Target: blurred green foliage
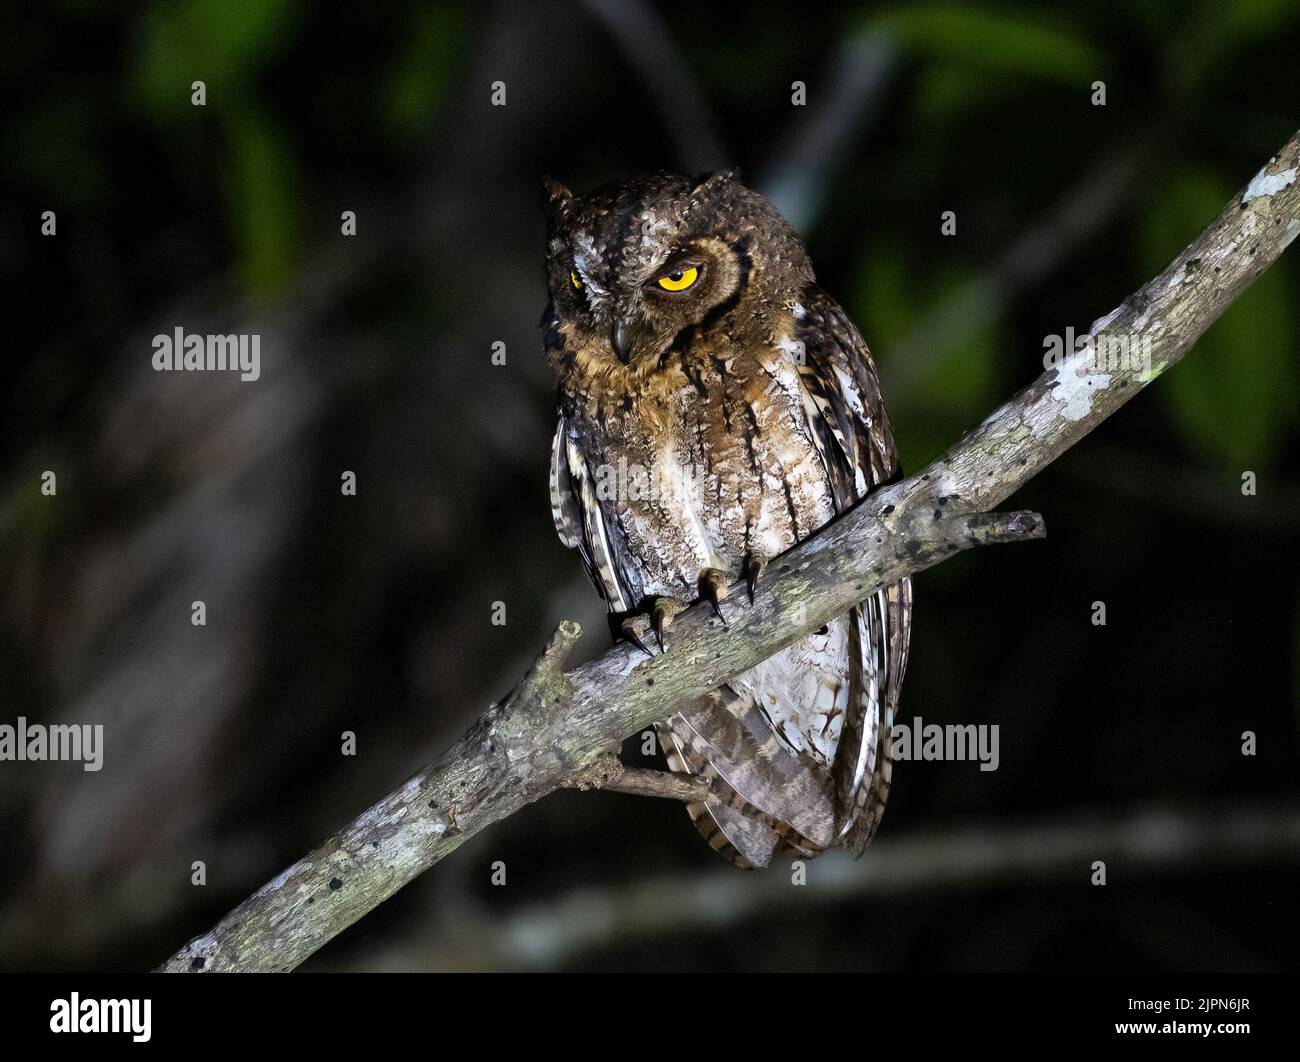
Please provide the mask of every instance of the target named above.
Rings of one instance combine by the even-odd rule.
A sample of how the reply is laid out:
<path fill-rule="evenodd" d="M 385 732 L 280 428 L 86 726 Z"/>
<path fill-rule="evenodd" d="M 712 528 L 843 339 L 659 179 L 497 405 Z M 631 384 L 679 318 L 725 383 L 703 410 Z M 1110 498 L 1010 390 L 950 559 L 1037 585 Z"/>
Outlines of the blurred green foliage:
<path fill-rule="evenodd" d="M 961 209 L 964 226 L 971 221 L 966 206 L 978 200 L 985 219 L 999 208 L 1017 212 L 1021 229 L 1033 224 L 1099 162 L 1096 144 L 1052 141 L 1052 108 L 1069 108 L 1072 121 L 1094 80 L 1107 82 L 1106 136 L 1129 124 L 1160 160 L 1144 174 L 1136 213 L 1122 213 L 1134 253 L 1118 290 L 1101 306 L 1077 285 L 1064 318 L 1077 327 L 1156 273 L 1211 222 L 1250 171 L 1225 168 L 1216 155 L 1226 142 L 1257 140 L 1269 151 L 1295 126 L 1294 98 L 1270 97 L 1263 84 L 1243 93 L 1229 72 L 1251 64 L 1251 49 L 1268 48 L 1298 21 L 1300 5 L 1282 0 L 1251 0 L 1243 4 L 1133 2 L 1122 25 L 1083 5 L 1049 12 L 994 5 L 930 3 L 869 10 L 852 22 L 856 33 L 884 35 L 898 48 L 910 74 L 900 160 L 893 171 L 877 153 L 871 173 L 873 185 L 889 185 L 893 205 L 909 209 L 922 197 Z M 1277 468 L 1292 447 L 1300 424 L 1295 272 L 1286 258 L 1258 280 L 1199 342 L 1195 351 L 1158 389 L 1158 401 L 1190 458 L 1225 472 Z M 998 395 L 1033 372 L 1032 350 L 1009 302 L 930 358 L 923 373 L 890 399 L 900 447 L 908 463 L 931 458 L 989 409 Z M 979 240 L 962 241 L 955 260 L 926 241 L 890 233 L 864 241 L 855 270 L 853 308 L 874 348 L 886 358 L 940 308 L 951 309 L 955 297 L 976 294 L 990 262 Z M 1112 268 L 1116 259 L 1104 249 L 1099 261 Z M 996 256 L 1015 236 L 1004 232 Z M 1018 127 L 1020 144 L 1004 133 Z M 1083 259 L 1098 261 L 1091 247 Z"/>
<path fill-rule="evenodd" d="M 135 69 L 136 86 L 146 104 L 170 121 L 181 121 L 190 105 L 189 86 L 193 80 L 204 80 L 211 94 L 255 96 L 257 75 L 290 39 L 301 20 L 303 6 L 293 0 L 249 0 L 236 4 L 221 0 L 184 0 L 178 3 L 153 5 L 141 21 L 141 50 Z"/>
<path fill-rule="evenodd" d="M 387 132 L 396 141 L 418 139 L 431 127 L 436 115 L 446 106 L 453 78 L 460 68 L 459 58 L 467 48 L 469 28 L 462 10 L 454 6 L 421 5 L 412 11 L 404 45 L 396 54 L 384 74 L 382 93 L 382 116 Z"/>
<path fill-rule="evenodd" d="M 227 202 L 240 254 L 240 270 L 246 292 L 255 297 L 271 295 L 293 281 L 300 224 L 299 184 L 293 147 L 283 127 L 257 107 L 250 107 L 247 116 L 227 123 L 229 163 L 224 172 Z"/>
<path fill-rule="evenodd" d="M 1037 14 L 969 5 L 931 5 L 892 8 L 867 15 L 860 24 L 863 31 L 884 31 L 921 61 L 941 69 L 956 67 L 1003 75 L 1016 75 L 1056 81 L 1076 86 L 1105 75 L 1108 64 L 1104 55 L 1073 30 L 1067 28 L 1059 15 L 1048 20 Z"/>
<path fill-rule="evenodd" d="M 1285 40 L 1300 20 L 1295 0 L 1243 0 L 1233 3 L 1120 0 L 1111 5 L 1068 4 L 1054 10 L 975 2 L 863 5 L 820 16 L 830 35 L 791 35 L 785 7 L 770 4 L 742 23 L 717 10 L 686 15 L 667 4 L 655 10 L 708 99 L 694 102 L 719 120 L 739 162 L 754 176 L 794 142 L 788 98 L 790 79 L 806 79 L 815 105 L 838 47 L 852 34 L 888 41 L 896 64 L 883 92 L 881 126 L 842 148 L 846 162 L 810 237 L 819 271 L 849 304 L 876 352 L 884 359 L 956 292 L 978 290 L 993 261 L 1091 166 L 1099 148 L 1125 140 L 1158 144 L 1159 163 L 1115 230 L 1069 254 L 1086 274 L 1041 314 L 1010 299 L 939 352 L 891 403 L 904 452 L 912 462 L 927 458 L 980 417 L 1006 388 L 1029 377 L 1039 353 L 1035 330 L 1077 325 L 1150 276 L 1204 227 L 1294 114 L 1296 98 L 1253 76 L 1274 66 L 1260 55 L 1295 55 Z M 265 301 L 288 293 L 337 218 L 338 172 L 346 169 L 353 186 L 448 148 L 438 140 L 440 120 L 460 99 L 471 56 L 483 54 L 494 24 L 489 10 L 455 3 L 400 3 L 378 18 L 355 12 L 336 15 L 296 0 L 183 0 L 148 6 L 118 21 L 96 5 L 64 4 L 59 32 L 18 23 L 2 64 L 16 102 L 4 119 L 3 167 L 19 185 L 73 209 L 111 218 L 108 201 L 122 198 L 122 163 L 110 150 L 123 131 L 161 158 L 191 213 L 221 202 L 218 228 L 244 295 Z M 1261 279 L 1210 331 L 1155 398 L 1191 457 L 1226 470 L 1276 468 L 1284 462 L 1298 425 L 1295 269 L 1286 259 Z M 583 92 L 569 98 L 571 116 L 548 115 L 546 143 L 570 145 L 536 168 L 564 168 L 575 143 L 609 175 L 649 165 L 674 166 L 654 138 L 672 118 L 676 103 L 614 90 L 637 79 L 615 45 L 579 8 L 562 14 L 548 16 L 562 34 L 585 22 L 597 46 L 583 53 Z M 102 91 L 109 69 L 70 72 L 29 97 L 17 93 L 79 27 L 88 42 L 124 27 L 122 75 Z M 937 202 L 960 210 L 961 237 L 940 248 L 917 233 L 932 224 Z M 1108 109 L 1088 106 L 1088 85 L 1107 81 Z M 210 105 L 192 108 L 190 85 L 204 80 Z M 1110 252 L 1120 240 L 1132 249 L 1126 262 Z M 520 241 L 521 259 L 537 250 Z"/>
<path fill-rule="evenodd" d="M 140 58 L 135 68 L 137 97 L 156 122 L 165 128 L 178 126 L 192 109 L 191 85 L 202 80 L 207 94 L 219 103 L 210 112 L 222 126 L 224 157 L 220 166 L 233 241 L 238 251 L 240 273 L 246 293 L 254 298 L 269 297 L 292 283 L 298 250 L 300 187 L 293 141 L 260 90 L 259 75 L 292 38 L 301 21 L 301 6 L 292 0 L 258 0 L 237 5 L 218 0 L 186 0 L 182 3 L 154 6 L 142 22 Z"/>
<path fill-rule="evenodd" d="M 262 0 L 234 5 L 221 0 L 187 0 L 151 8 L 142 21 L 133 90 L 136 102 L 160 128 L 173 131 L 189 118 L 191 82 L 201 79 L 215 102 L 210 111 L 221 127 L 221 178 L 232 240 L 245 293 L 252 298 L 270 298 L 292 284 L 301 255 L 304 185 L 302 160 L 291 128 L 276 110 L 263 84 L 274 61 L 296 42 L 308 13 L 297 0 Z M 357 104 L 396 143 L 421 140 L 446 102 L 448 90 L 467 36 L 466 11 L 454 4 L 416 4 L 401 9 L 398 45 L 379 71 L 376 85 Z"/>
<path fill-rule="evenodd" d="M 891 418 L 905 468 L 916 466 L 946 449 L 968 427 L 973 412 L 995 408 L 1005 387 L 1002 370 L 1011 340 L 1000 315 L 984 324 L 965 330 L 956 342 L 945 345 L 898 399 L 890 402 Z M 909 337 L 923 313 L 959 292 L 978 294 L 978 274 L 970 267 L 949 263 L 930 273 L 909 269 L 909 259 L 898 246 L 874 244 L 862 261 L 850 304 L 858 320 L 870 322 L 871 341 L 881 352 L 893 349 Z"/>
<path fill-rule="evenodd" d="M 1230 471 L 1270 469 L 1278 459 L 1286 433 L 1297 426 L 1297 402 L 1295 285 L 1285 256 L 1260 277 L 1199 340 L 1194 353 L 1164 380 L 1158 392 L 1188 445 L 1201 456 Z M 1185 168 L 1160 182 L 1160 194 L 1153 198 L 1137 234 L 1137 256 L 1142 274 L 1155 275 L 1219 213 L 1234 191 L 1233 184 L 1206 173 Z"/>

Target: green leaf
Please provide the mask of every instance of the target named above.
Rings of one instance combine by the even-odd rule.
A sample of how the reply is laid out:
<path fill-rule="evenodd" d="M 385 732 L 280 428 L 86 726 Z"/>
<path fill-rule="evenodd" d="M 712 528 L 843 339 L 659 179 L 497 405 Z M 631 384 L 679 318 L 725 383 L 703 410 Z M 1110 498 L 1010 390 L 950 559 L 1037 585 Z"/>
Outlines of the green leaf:
<path fill-rule="evenodd" d="M 937 353 L 910 390 L 910 395 L 886 395 L 902 456 L 909 467 L 938 455 L 997 402 L 1008 346 L 1000 316 L 968 330 Z M 873 351 L 888 357 L 934 308 L 968 287 L 977 274 L 965 266 L 948 266 L 924 277 L 908 273 L 903 255 L 897 249 L 876 244 L 861 263 L 852 312 Z M 880 366 L 887 377 L 888 366 Z"/>
<path fill-rule="evenodd" d="M 1016 94 L 1017 84 L 1009 80 L 989 77 L 980 71 L 967 67 L 934 64 L 918 72 L 916 91 L 913 96 L 917 122 L 929 135 L 945 135 L 946 128 L 980 111 L 988 111 Z"/>
<path fill-rule="evenodd" d="M 868 17 L 866 27 L 886 31 L 904 46 L 933 60 L 1077 85 L 1101 76 L 1107 64 L 1103 54 L 1065 25 L 1016 12 L 945 4 L 893 9 Z"/>
<path fill-rule="evenodd" d="M 296 254 L 299 224 L 297 168 L 292 150 L 283 128 L 252 107 L 229 113 L 230 119 L 225 125 L 229 142 L 230 164 L 225 173 L 230 220 L 239 256 L 239 267 L 245 290 L 253 297 L 266 297 L 280 290 L 291 277 Z"/>
<path fill-rule="evenodd" d="M 135 66 L 135 87 L 149 107 L 160 115 L 178 115 L 190 106 L 190 86 L 195 79 L 206 82 L 210 103 L 214 95 L 228 97 L 250 91 L 255 73 L 286 40 L 297 21 L 301 7 L 293 0 L 250 0 L 236 4 L 225 0 L 188 0 L 154 6 L 143 22 L 140 54 Z"/>
<path fill-rule="evenodd" d="M 869 326 L 875 343 L 884 347 L 891 347 L 900 341 L 915 318 L 917 292 L 909 285 L 900 251 L 878 240 L 860 262 L 853 316 L 865 330 Z"/>
<path fill-rule="evenodd" d="M 414 137 L 427 130 L 444 103 L 454 74 L 466 49 L 467 28 L 461 10 L 450 7 L 415 8 L 407 34 L 407 43 L 385 76 L 383 113 L 388 132 L 401 139 Z"/>

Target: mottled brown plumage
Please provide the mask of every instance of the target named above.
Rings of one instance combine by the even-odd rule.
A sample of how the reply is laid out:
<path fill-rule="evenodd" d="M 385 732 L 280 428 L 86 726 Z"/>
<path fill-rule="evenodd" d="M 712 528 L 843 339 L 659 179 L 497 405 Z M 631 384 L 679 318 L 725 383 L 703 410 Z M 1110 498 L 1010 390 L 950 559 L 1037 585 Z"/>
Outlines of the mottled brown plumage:
<path fill-rule="evenodd" d="M 899 472 L 893 441 L 868 348 L 842 309 L 818 287 L 801 240 L 773 207 L 728 172 L 700 178 L 661 174 L 610 184 L 580 199 L 555 182 L 546 183 L 551 303 L 543 320 L 546 350 L 559 378 L 559 416 L 552 457 L 551 494 L 556 525 L 564 544 L 576 548 L 613 614 L 623 615 L 681 599 L 752 573 Z M 812 856 L 835 844 L 862 850 L 879 822 L 890 783 L 889 732 L 906 663 L 911 605 L 909 581 L 875 594 L 852 612 L 736 678 L 701 707 L 679 713 L 658 726 L 670 768 L 710 776 L 720 797 L 688 809 L 706 839 L 740 866 L 766 866 L 782 851 Z"/>

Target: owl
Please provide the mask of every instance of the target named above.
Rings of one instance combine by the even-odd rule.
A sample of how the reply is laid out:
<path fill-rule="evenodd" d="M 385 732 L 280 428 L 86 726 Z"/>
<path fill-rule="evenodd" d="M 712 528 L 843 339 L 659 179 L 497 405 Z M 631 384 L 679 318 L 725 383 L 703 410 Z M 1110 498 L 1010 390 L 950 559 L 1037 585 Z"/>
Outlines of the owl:
<path fill-rule="evenodd" d="M 558 416 L 549 480 L 554 521 L 563 544 L 575 549 L 609 609 L 612 630 L 646 652 L 671 652 L 671 617 L 692 600 L 707 599 L 723 623 L 727 586 L 744 582 L 751 600 L 766 564 L 900 473 L 895 447 L 869 350 L 843 309 L 817 285 L 803 241 L 771 204 L 729 172 L 695 176 L 662 173 L 614 182 L 580 198 L 552 179 L 544 179 L 550 303 L 542 319 L 545 352 L 558 378 Z M 837 845 L 862 853 L 880 821 L 891 782 L 890 731 L 907 660 L 911 609 L 911 582 L 904 579 L 655 726 L 670 769 L 708 777 L 713 796 L 686 809 L 709 845 L 740 867 L 766 867 L 781 855 L 809 858 Z"/>

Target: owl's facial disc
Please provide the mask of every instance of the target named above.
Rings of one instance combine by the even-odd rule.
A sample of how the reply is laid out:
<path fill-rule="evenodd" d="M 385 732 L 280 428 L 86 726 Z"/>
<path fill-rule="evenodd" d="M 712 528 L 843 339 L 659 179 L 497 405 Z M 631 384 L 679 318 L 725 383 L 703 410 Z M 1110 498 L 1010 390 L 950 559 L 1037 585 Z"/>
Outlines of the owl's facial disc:
<path fill-rule="evenodd" d="M 671 304 L 694 300 L 695 293 L 691 291 L 708 271 L 706 264 L 698 255 L 678 254 L 650 272 L 637 289 L 625 292 L 614 301 L 610 335 L 610 348 L 622 363 L 628 364 L 643 357 L 661 355 L 665 346 L 665 335 L 671 341 L 679 328 L 681 312 L 690 308 Z M 673 297 L 666 305 L 660 303 L 658 298 L 665 295 Z"/>
<path fill-rule="evenodd" d="M 726 226 L 729 198 L 743 191 L 730 174 L 715 175 L 703 181 L 664 173 L 613 183 L 579 199 L 555 182 L 547 182 L 544 192 L 548 223 L 550 289 L 556 314 L 589 356 L 631 366 L 639 372 L 652 372 L 675 342 L 722 321 L 733 308 L 743 308 L 749 260 L 744 249 L 749 236 L 743 227 Z"/>
<path fill-rule="evenodd" d="M 656 261 L 626 272 L 613 287 L 608 300 L 610 352 L 626 365 L 660 358 L 685 329 L 701 325 L 713 310 L 734 297 L 739 287 L 741 271 L 737 253 L 727 241 L 708 235 L 657 257 Z"/>

